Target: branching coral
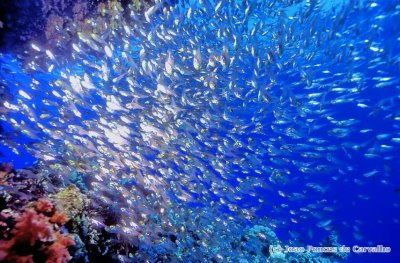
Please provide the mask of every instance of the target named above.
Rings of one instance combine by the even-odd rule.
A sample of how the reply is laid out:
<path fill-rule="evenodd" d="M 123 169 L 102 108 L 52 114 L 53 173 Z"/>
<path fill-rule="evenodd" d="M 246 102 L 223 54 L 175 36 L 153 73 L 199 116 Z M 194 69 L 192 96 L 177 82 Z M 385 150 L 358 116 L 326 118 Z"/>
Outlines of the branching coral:
<path fill-rule="evenodd" d="M 67 247 L 75 245 L 75 244 L 74 240 L 70 237 L 61 235 L 62 234 L 58 233 L 57 232 L 56 237 L 57 242 L 55 242 L 47 248 L 46 252 L 45 253 L 47 257 L 46 263 L 59 263 L 68 262 L 71 258 L 71 257 L 67 249 Z"/>
<path fill-rule="evenodd" d="M 60 225 L 64 225 L 68 220 L 67 216 L 63 213 L 61 212 L 57 212 L 50 218 L 50 222 L 56 224 Z"/>
<path fill-rule="evenodd" d="M 63 235 L 55 224 L 62 225 L 66 223 L 68 219 L 64 213 L 56 211 L 53 204 L 48 199 L 41 199 L 35 203 L 35 210 L 30 208 L 25 207 L 25 210 L 20 214 L 15 215 L 16 222 L 11 231 L 11 238 L 7 240 L 0 240 L 0 262 L 22 262 L 27 263 L 43 261 L 47 263 L 61 263 L 68 262 L 71 258 L 67 248 L 74 245 L 74 240 L 69 236 Z"/>
<path fill-rule="evenodd" d="M 49 200 L 45 199 L 39 199 L 36 204 L 36 211 L 44 214 L 47 215 L 54 213 L 54 206 Z"/>
<path fill-rule="evenodd" d="M 34 246 L 37 241 L 47 242 L 54 240 L 54 232 L 52 226 L 48 222 L 47 218 L 43 214 L 39 214 L 35 211 L 30 209 L 26 209 L 24 213 L 19 216 L 12 232 L 14 234 L 14 238 L 12 240 L 15 244 L 22 245 L 27 245 Z"/>

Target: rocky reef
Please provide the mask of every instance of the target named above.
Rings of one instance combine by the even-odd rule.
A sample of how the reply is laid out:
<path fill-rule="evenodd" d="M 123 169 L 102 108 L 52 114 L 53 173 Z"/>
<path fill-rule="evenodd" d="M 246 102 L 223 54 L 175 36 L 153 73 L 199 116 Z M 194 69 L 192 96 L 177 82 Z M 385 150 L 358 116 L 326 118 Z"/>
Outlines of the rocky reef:
<path fill-rule="evenodd" d="M 209 210 L 198 208 L 187 210 L 171 206 L 165 219 L 154 210 L 145 220 L 139 221 L 137 226 L 127 229 L 120 224 L 123 219 L 115 204 L 99 201 L 98 197 L 91 195 L 90 186 L 85 185 L 84 175 L 75 171 L 68 185 L 60 185 L 59 176 L 45 172 L 47 167 L 42 163 L 33 168 L 14 170 L 11 164 L 1 164 L 0 172 L 0 262 L 95 262 L 100 259 L 109 262 L 282 262 L 338 262 L 347 259 L 345 254 L 327 254 L 271 252 L 271 246 L 283 246 L 274 231 L 264 222 L 254 225 L 237 222 L 231 215 L 215 214 Z M 331 235 L 320 245 L 339 247 L 336 235 Z"/>
<path fill-rule="evenodd" d="M 0 50 L 8 50 L 23 49 L 25 44 L 33 40 L 51 45 L 55 45 L 61 40 L 65 41 L 72 36 L 74 32 L 65 33 L 67 28 L 81 28 L 85 26 L 86 20 L 99 11 L 105 16 L 113 7 L 117 7 L 122 10 L 130 6 L 140 12 L 151 5 L 154 1 L 152 0 L 54 0 L 19 0 L 15 1 L 9 0 L 0 1 Z"/>
<path fill-rule="evenodd" d="M 55 205 L 50 199 L 44 198 L 36 199 L 40 196 L 46 196 L 43 188 L 33 186 L 36 182 L 37 178 L 32 171 L 30 175 L 26 171 L 19 173 L 11 169 L 11 165 L 2 165 L 0 174 L 1 180 L 0 187 L 3 191 L 1 195 L 0 230 L 0 262 L 68 262 L 72 258 L 67 248 L 75 245 L 75 241 L 65 228 L 64 226 L 69 220 L 64 211 L 57 209 Z"/>

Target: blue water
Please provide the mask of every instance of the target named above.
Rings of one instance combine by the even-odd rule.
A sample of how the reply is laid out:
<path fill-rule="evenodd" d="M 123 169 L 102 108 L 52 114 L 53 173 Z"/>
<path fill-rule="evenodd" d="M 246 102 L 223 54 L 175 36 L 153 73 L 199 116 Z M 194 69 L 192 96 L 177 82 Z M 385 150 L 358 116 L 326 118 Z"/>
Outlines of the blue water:
<path fill-rule="evenodd" d="M 281 57 L 276 53 L 267 74 L 257 80 L 260 88 L 271 84 L 271 74 L 276 78 L 269 95 L 272 101 L 267 107 L 257 99 L 257 94 L 250 94 L 245 104 L 235 99 L 224 104 L 236 110 L 230 115 L 243 123 L 252 123 L 255 116 L 263 126 L 261 133 L 252 136 L 255 146 L 248 141 L 249 133 L 256 128 L 251 124 L 237 139 L 250 147 L 271 153 L 255 154 L 243 148 L 234 153 L 246 159 L 241 165 L 230 164 L 226 166 L 227 181 L 234 187 L 239 185 L 235 179 L 257 178 L 268 186 L 242 190 L 246 193 L 238 207 L 258 207 L 256 217 L 261 218 L 265 216 L 278 227 L 275 231 L 284 244 L 299 245 L 316 245 L 331 233 L 336 233 L 341 244 L 348 246 L 390 246 L 393 252 L 387 254 L 360 254 L 350 253 L 348 262 L 398 262 L 400 258 L 399 234 L 400 230 L 400 185 L 399 172 L 400 132 L 400 24 L 400 1 L 376 1 L 376 6 L 370 1 L 342 1 L 351 6 L 363 6 L 359 9 L 350 7 L 336 11 L 310 15 L 316 20 L 308 20 L 302 25 L 294 26 L 295 37 L 300 37 L 312 30 L 319 31 L 322 42 L 317 45 L 310 39 L 311 44 L 302 51 L 296 46 L 286 46 Z M 19 88 L 34 96 L 30 103 L 37 105 L 36 113 L 41 114 L 39 108 L 45 108 L 53 118 L 40 120 L 45 127 L 51 127 L 50 120 L 62 116 L 58 107 L 43 105 L 43 99 L 49 98 L 62 104 L 62 100 L 51 95 L 52 87 L 46 84 L 55 81 L 65 72 L 82 76 L 86 72 L 95 71 L 78 62 L 81 58 L 61 63 L 50 73 L 29 70 L 24 71 L 23 62 L 16 59 L 16 54 L 2 54 L 0 60 L 3 83 L 15 97 L 9 102 L 16 104 L 17 99 L 23 99 L 18 93 Z M 12 162 L 16 168 L 28 167 L 34 164 L 36 160 L 27 148 L 34 143 L 43 142 L 61 143 L 50 147 L 62 147 L 62 140 L 53 140 L 34 123 L 30 122 L 26 112 L 13 111 L 4 116 L 1 123 L 3 127 L 2 141 L 21 151 L 18 155 L 5 145 L 0 145 L 0 162 Z M 245 94 L 253 88 L 247 82 L 253 78 L 251 69 L 256 63 L 256 58 L 249 56 L 241 48 L 248 64 L 241 61 L 235 63 L 248 71 L 242 72 L 235 66 L 227 72 L 220 70 L 216 71 L 224 81 L 215 93 L 220 96 L 230 80 L 237 72 L 241 79 L 232 79 L 247 88 L 241 91 Z M 221 180 L 211 157 L 219 154 L 217 144 L 209 148 L 198 142 L 199 151 L 191 156 Z M 225 110 L 210 104 L 202 105 L 221 125 L 209 129 L 220 140 L 227 137 L 227 130 L 234 128 L 231 123 L 220 121 L 220 117 Z M 77 103 L 77 108 L 83 115 L 82 120 L 94 120 L 101 115 L 83 103 Z M 24 119 L 37 135 L 27 136 L 11 125 L 11 117 L 18 122 Z M 105 98 L 98 94 L 84 93 L 90 97 L 75 97 L 92 105 L 105 106 Z M 314 57 L 309 59 L 299 58 L 296 66 L 281 66 L 299 52 L 314 52 Z M 159 161 L 158 166 L 174 169 L 177 173 L 186 171 L 181 163 Z M 146 160 L 157 162 L 158 151 L 151 147 L 141 154 Z M 175 47 L 164 46 L 150 51 L 156 53 L 171 50 L 177 62 L 180 56 Z M 156 81 L 154 76 L 145 75 L 137 81 L 141 84 L 151 86 Z M 109 92 L 100 77 L 93 77 L 93 81 L 100 91 Z M 186 106 L 186 114 L 195 116 L 188 119 L 195 125 L 197 108 Z M 178 128 L 181 137 L 195 137 L 198 132 Z M 97 53 L 83 57 L 94 63 L 99 63 L 108 57 L 96 57 Z M 269 43 L 260 36 L 260 43 L 252 43 L 264 52 Z M 146 99 L 141 103 L 157 107 L 161 102 L 154 99 Z M 195 79 L 197 72 L 185 77 L 185 83 L 197 84 Z M 141 42 L 132 39 L 132 53 L 138 55 L 140 48 L 134 45 Z M 180 86 L 175 95 L 178 103 L 186 88 Z M 43 84 L 38 89 L 29 87 L 33 78 Z M 179 155 L 186 155 L 177 141 L 173 143 Z M 122 58 L 120 42 L 116 44 L 115 56 Z M 353 124 L 339 125 L 336 121 L 355 119 Z M 290 128 L 299 134 L 297 138 L 284 133 Z M 79 125 L 80 118 L 72 117 L 67 123 Z M 118 113 L 108 113 L 107 120 L 118 119 Z M 187 12 L 190 4 L 182 4 L 180 9 L 183 14 Z M 333 132 L 337 128 L 347 133 L 342 136 Z M 322 154 L 318 157 L 306 156 L 310 152 Z M 256 171 L 262 166 L 268 167 L 261 174 Z M 329 10 L 329 0 L 320 3 Z M 274 170 L 278 170 L 284 175 L 274 177 Z M 131 125 L 132 130 L 140 131 L 139 125 Z M 333 40 L 328 41 L 323 36 L 331 34 Z M 309 138 L 325 140 L 317 144 Z M 125 82 L 117 87 L 122 90 L 126 89 Z M 193 18 L 185 23 L 200 23 Z M 275 124 L 276 120 L 284 120 L 285 124 Z M 317 226 L 327 220 L 332 220 L 324 226 Z M 309 168 L 312 172 L 302 171 L 298 168 Z M 203 45 L 213 46 L 212 39 Z M 261 52 L 260 57 L 266 61 L 266 54 Z M 206 56 L 205 46 L 202 50 L 204 61 Z M 303 198 L 296 198 L 294 194 L 301 194 Z M 276 31 L 287 28 L 277 26 Z M 155 24 L 163 23 L 154 18 Z M 262 204 L 258 203 L 256 199 L 263 199 Z M 118 72 L 110 72 L 115 78 Z M 231 52 L 233 43 L 228 43 Z M 314 98 L 314 93 L 323 93 Z M 265 112 L 256 112 L 265 107 Z M 198 153 L 210 154 L 202 157 Z M 203 196 L 194 194 L 195 199 Z M 129 114 L 135 117 L 135 110 Z M 344 92 L 333 90 L 341 88 Z M 67 129 L 65 124 L 60 130 Z M 288 8 L 286 12 L 295 12 Z M 217 3 L 210 3 L 214 8 Z M 188 43 L 185 38 L 181 43 Z"/>

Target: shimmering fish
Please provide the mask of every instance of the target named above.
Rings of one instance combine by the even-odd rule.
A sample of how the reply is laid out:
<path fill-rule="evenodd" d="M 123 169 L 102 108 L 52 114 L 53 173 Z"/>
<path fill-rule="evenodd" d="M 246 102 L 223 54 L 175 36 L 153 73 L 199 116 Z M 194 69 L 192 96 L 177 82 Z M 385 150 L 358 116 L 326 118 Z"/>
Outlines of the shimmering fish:
<path fill-rule="evenodd" d="M 0 137 L 1 142 L 18 152 L 27 149 L 45 163 L 58 162 L 77 169 L 91 177 L 87 186 L 90 195 L 96 197 L 96 205 L 109 207 L 120 215 L 114 226 L 104 226 L 109 233 L 118 236 L 131 235 L 150 245 L 171 229 L 178 237 L 179 242 L 169 247 L 194 242 L 194 228 L 197 235 L 202 235 L 190 249 L 194 256 L 183 259 L 195 263 L 199 258 L 211 261 L 232 262 L 230 251 L 237 241 L 224 241 L 250 222 L 262 222 L 259 215 L 277 218 L 267 223 L 278 228 L 299 225 L 308 218 L 317 219 L 316 228 L 304 231 L 303 236 L 316 237 L 318 231 L 339 229 L 332 215 L 340 202 L 349 202 L 340 194 L 341 186 L 355 185 L 353 194 L 358 203 L 374 198 L 362 190 L 376 178 L 379 186 L 391 185 L 390 169 L 383 167 L 386 163 L 397 163 L 400 144 L 400 123 L 398 87 L 400 79 L 396 71 L 400 62 L 396 26 L 386 30 L 386 23 L 393 25 L 399 11 L 390 2 L 376 6 L 358 1 L 345 1 L 336 8 L 329 8 L 328 1 L 236 1 L 224 0 L 180 1 L 175 4 L 158 0 L 139 13 L 130 5 L 126 7 L 126 14 L 116 7 L 104 10 L 108 15 L 84 24 L 86 29 L 66 28 L 64 33 L 79 32 L 64 46 L 61 42 L 54 50 L 34 42 L 28 54 L 33 58 L 25 64 L 28 74 L 21 70 L 22 61 L 0 54 L 0 87 L 7 86 L 15 96 L 5 96 L 0 103 L 1 120 L 18 132 L 14 142 Z M 268 236 L 265 231 L 239 246 L 244 247 Z M 49 173 L 68 176 L 65 168 L 51 166 Z M 95 216 L 90 221 L 94 227 L 103 227 L 104 222 Z M 380 40 L 385 30 L 393 32 L 385 44 Z M 30 144 L 18 139 L 22 134 L 36 143 Z M 303 228 L 290 233 L 296 240 Z M 360 238 L 362 230 L 352 229 L 356 238 Z M 245 259 L 244 252 L 239 252 L 235 260 Z M 367 20 L 357 20 L 362 14 L 369 15 Z M 63 53 L 72 55 L 61 59 Z M 213 246 L 222 243 L 230 246 Z"/>

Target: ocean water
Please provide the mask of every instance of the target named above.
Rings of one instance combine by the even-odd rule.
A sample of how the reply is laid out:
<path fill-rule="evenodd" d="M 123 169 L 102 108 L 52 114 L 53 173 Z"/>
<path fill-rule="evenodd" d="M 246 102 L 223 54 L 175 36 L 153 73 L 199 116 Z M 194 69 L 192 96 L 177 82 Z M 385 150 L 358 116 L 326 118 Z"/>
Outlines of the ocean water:
<path fill-rule="evenodd" d="M 279 260 L 258 251 L 246 254 L 225 243 L 229 236 L 242 237 L 249 228 L 262 225 L 274 230 L 282 246 L 300 247 L 319 246 L 327 236 L 336 235 L 340 244 L 351 248 L 344 262 L 397 262 L 400 258 L 399 237 L 400 157 L 400 1 L 390 1 L 288 1 L 205 1 L 160 2 L 141 13 L 109 7 L 107 15 L 94 19 L 82 30 L 59 29 L 60 39 L 54 44 L 32 40 L 24 51 L 0 52 L 1 118 L 0 161 L 13 163 L 15 169 L 38 165 L 44 170 L 58 175 L 63 186 L 84 181 L 78 186 L 101 207 L 112 207 L 119 218 L 112 226 L 131 238 L 139 233 L 151 237 L 145 241 L 147 251 L 157 250 L 152 232 L 169 230 L 184 242 L 176 248 L 167 247 L 183 262 L 288 262 L 288 258 Z M 375 247 L 379 245 L 392 248 L 390 253 L 355 253 L 352 246 Z M 200 239 L 211 243 L 199 245 L 191 255 L 185 251 L 195 246 L 188 241 L 188 229 L 199 232 Z M 159 219 L 140 226 L 142 214 Z M 79 180 L 71 175 L 76 171 L 84 178 Z M 332 263 L 340 260 L 326 256 Z M 131 258 L 125 262 L 141 262 Z"/>

